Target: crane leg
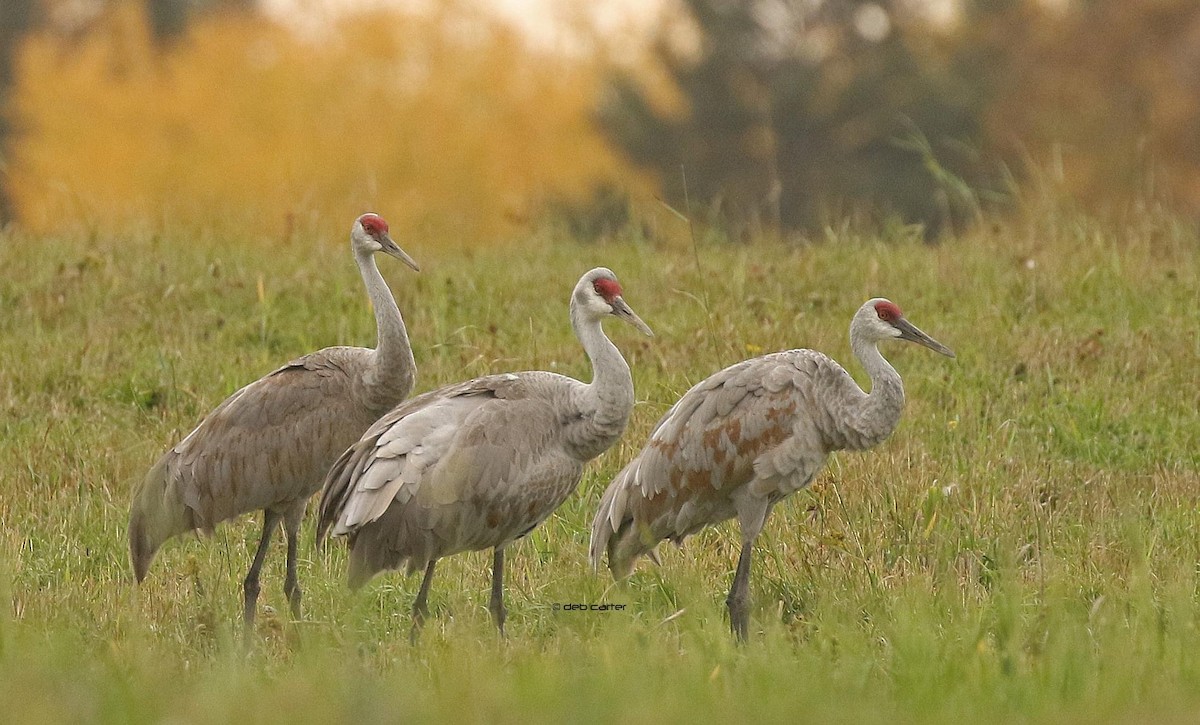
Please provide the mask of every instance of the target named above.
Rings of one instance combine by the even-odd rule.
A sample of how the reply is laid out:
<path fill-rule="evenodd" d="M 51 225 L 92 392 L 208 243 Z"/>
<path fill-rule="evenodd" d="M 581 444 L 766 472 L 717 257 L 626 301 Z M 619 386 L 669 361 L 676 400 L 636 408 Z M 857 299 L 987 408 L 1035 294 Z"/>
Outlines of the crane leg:
<path fill-rule="evenodd" d="M 742 547 L 737 567 L 726 602 L 729 613 L 732 632 L 739 642 L 744 642 L 748 639 L 749 619 L 749 575 L 751 566 L 752 550 L 752 543 L 745 543 Z"/>
<path fill-rule="evenodd" d="M 412 614 L 413 623 L 410 633 L 410 643 L 415 644 L 428 613 L 427 598 L 437 559 L 430 561 L 427 566 L 417 595 L 413 605 Z"/>
<path fill-rule="evenodd" d="M 299 585 L 297 567 L 299 530 L 305 509 L 302 505 L 297 510 L 287 512 L 284 521 L 284 527 L 287 544 L 286 571 L 284 590 L 289 602 L 291 612 L 293 619 L 300 619 L 302 591 Z"/>
<path fill-rule="evenodd" d="M 243 582 L 244 598 L 244 607 L 243 618 L 246 629 L 251 629 L 254 623 L 256 611 L 256 604 L 260 589 L 259 578 L 272 535 L 282 516 L 279 512 L 264 510 L 263 531 L 251 566 Z"/>
<path fill-rule="evenodd" d="M 492 575 L 492 585 L 489 609 L 501 635 L 504 635 L 504 626 L 507 613 L 503 601 L 504 553 L 504 548 L 498 546 L 494 551 Z"/>
<path fill-rule="evenodd" d="M 726 601 L 732 632 L 740 643 L 748 640 L 750 599 L 749 584 L 753 544 L 762 529 L 771 506 L 766 499 L 748 497 L 738 502 L 738 516 L 742 537 L 742 547 L 737 566 Z"/>

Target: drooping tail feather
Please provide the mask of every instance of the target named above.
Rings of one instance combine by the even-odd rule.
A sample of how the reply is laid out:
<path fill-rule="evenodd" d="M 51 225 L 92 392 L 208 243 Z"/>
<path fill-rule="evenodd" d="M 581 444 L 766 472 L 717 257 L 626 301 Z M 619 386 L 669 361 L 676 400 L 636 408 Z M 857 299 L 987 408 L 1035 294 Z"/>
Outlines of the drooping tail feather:
<path fill-rule="evenodd" d="M 359 530 L 339 531 L 338 522 L 353 491 L 352 480 L 356 474 L 360 474 L 368 453 L 373 447 L 376 437 L 362 439 L 343 452 L 331 467 L 324 482 L 320 498 L 316 531 L 317 546 L 322 548 L 332 530 L 334 536 L 347 536 L 350 550 L 350 556 L 347 582 L 351 590 L 357 590 L 370 580 L 382 567 L 376 566 L 364 556 L 364 552 L 356 546 L 359 536 Z"/>
<path fill-rule="evenodd" d="M 374 454 L 380 437 L 393 422 L 386 417 L 379 420 L 360 440 L 345 451 L 331 467 L 325 479 L 318 508 L 317 543 L 321 546 L 329 536 L 347 538 L 350 552 L 347 582 L 351 589 L 358 589 L 381 571 L 400 568 L 407 562 L 411 574 L 417 560 L 423 561 L 422 568 L 434 557 L 430 530 L 418 526 L 421 535 L 405 537 L 405 532 L 409 527 L 397 509 L 391 507 L 396 488 L 404 481 L 398 476 L 389 485 L 377 489 L 355 489 L 365 469 L 377 461 Z M 406 541 L 413 546 L 400 545 L 398 541 Z M 390 522 L 382 520 L 390 515 L 394 518 Z"/>
<path fill-rule="evenodd" d="M 326 476 L 319 501 L 316 534 L 316 541 L 319 546 L 323 544 L 331 528 L 337 521 L 352 490 L 350 479 L 363 455 L 365 448 L 361 439 L 341 454 L 331 467 Z"/>
<path fill-rule="evenodd" d="M 610 520 L 613 503 L 615 497 L 618 478 L 608 486 L 604 492 L 592 525 L 589 552 L 590 565 L 593 572 L 599 571 L 601 560 L 608 547 L 610 539 L 615 532 Z"/>
<path fill-rule="evenodd" d="M 605 491 L 593 522 L 589 553 L 592 569 L 598 571 L 603 554 L 607 553 L 609 568 L 615 579 L 623 579 L 631 573 L 637 557 L 644 552 L 632 550 L 629 545 L 634 526 L 633 516 L 627 507 L 630 486 L 637 470 L 638 458 L 634 458 L 614 479 Z"/>
<path fill-rule="evenodd" d="M 169 465 L 173 452 L 167 452 L 149 471 L 136 491 L 131 506 L 128 532 L 131 558 L 136 579 L 139 583 L 143 581 L 158 549 L 169 538 L 196 528 L 193 512 L 181 501 L 177 488 L 171 478 Z"/>

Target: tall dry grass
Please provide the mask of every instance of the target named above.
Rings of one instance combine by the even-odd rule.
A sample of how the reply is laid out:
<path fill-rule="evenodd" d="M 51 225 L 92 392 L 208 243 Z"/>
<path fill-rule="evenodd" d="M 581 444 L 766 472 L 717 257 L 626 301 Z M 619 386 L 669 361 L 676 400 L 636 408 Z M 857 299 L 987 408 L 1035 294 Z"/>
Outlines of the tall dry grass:
<path fill-rule="evenodd" d="M 264 614 L 248 648 L 238 638 L 240 581 L 259 531 L 251 516 L 222 527 L 213 539 L 169 543 L 144 586 L 136 589 L 126 559 L 124 523 L 131 488 L 158 454 L 232 390 L 297 354 L 328 344 L 370 344 L 374 326 L 343 242 L 301 234 L 288 245 L 265 246 L 225 235 L 18 235 L 0 237 L 0 591 L 0 701 L 13 721 L 392 721 L 405 718 L 493 721 L 691 721 L 708 718 L 947 722 L 1188 719 L 1200 703 L 1200 461 L 1199 457 L 1200 245 L 1193 225 L 1147 214 L 1124 225 L 1047 211 L 1019 222 L 998 222 L 936 247 L 904 234 L 860 238 L 830 229 L 830 243 L 805 246 L 699 244 L 700 272 L 692 251 L 636 240 L 588 247 L 549 235 L 470 254 L 405 239 L 423 273 L 384 266 L 412 332 L 421 390 L 486 372 L 537 368 L 586 377 L 586 362 L 566 322 L 566 297 L 578 274 L 597 263 L 617 270 L 630 302 L 658 333 L 648 341 L 619 325 L 610 331 L 633 367 L 638 403 L 624 439 L 590 467 L 577 494 L 509 555 L 509 638 L 499 642 L 487 617 L 487 555 L 461 555 L 443 562 L 431 595 L 432 617 L 419 648 L 406 643 L 415 580 L 383 575 L 356 596 L 343 590 L 345 552 L 302 546 L 303 622 L 287 622 L 278 546 L 264 574 Z M 893 438 L 867 454 L 838 454 L 812 488 L 778 507 L 757 546 L 751 644 L 732 645 L 722 607 L 738 544 L 732 525 L 706 530 L 617 588 L 585 568 L 587 526 L 601 491 L 673 399 L 716 368 L 759 352 L 803 345 L 827 351 L 860 377 L 845 340 L 848 319 L 862 300 L 881 293 L 900 303 L 915 322 L 958 351 L 952 362 L 912 346 L 886 350 L 905 380 L 909 403 Z M 625 602 L 623 613 L 566 613 L 553 603 Z"/>

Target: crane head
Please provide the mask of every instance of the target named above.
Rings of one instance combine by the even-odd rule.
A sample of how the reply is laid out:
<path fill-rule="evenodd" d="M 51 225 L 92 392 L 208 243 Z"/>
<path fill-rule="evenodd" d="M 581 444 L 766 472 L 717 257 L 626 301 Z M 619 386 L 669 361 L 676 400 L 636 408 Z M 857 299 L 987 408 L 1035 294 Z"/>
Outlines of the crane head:
<path fill-rule="evenodd" d="M 351 235 L 353 248 L 357 251 L 372 253 L 381 251 L 400 260 L 413 269 L 419 272 L 419 265 L 391 239 L 387 222 L 377 214 L 367 212 L 356 219 Z"/>
<path fill-rule="evenodd" d="M 904 340 L 918 344 L 949 357 L 955 357 L 954 352 L 919 329 L 905 318 L 899 306 L 887 299 L 875 298 L 863 305 L 852 324 L 852 336 L 858 330 L 877 340 L 892 339 Z"/>
<path fill-rule="evenodd" d="M 627 322 L 648 336 L 653 336 L 653 332 L 630 307 L 624 300 L 621 286 L 613 273 L 606 268 L 598 267 L 585 274 L 577 285 L 571 301 L 571 308 L 586 311 L 599 320 L 608 315 L 613 315 Z"/>

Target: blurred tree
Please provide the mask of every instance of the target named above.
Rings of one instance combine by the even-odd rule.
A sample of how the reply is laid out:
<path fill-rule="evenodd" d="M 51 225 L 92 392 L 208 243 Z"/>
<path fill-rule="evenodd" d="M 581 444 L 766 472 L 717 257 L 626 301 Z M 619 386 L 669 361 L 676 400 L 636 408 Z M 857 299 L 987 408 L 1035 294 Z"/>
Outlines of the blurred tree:
<path fill-rule="evenodd" d="M 679 42 L 679 28 L 666 28 L 655 47 L 655 58 L 682 99 L 682 111 L 664 107 L 634 74 L 618 75 L 598 113 L 603 127 L 637 164 L 656 169 L 670 198 L 682 199 L 682 167 L 694 199 L 704 202 L 735 235 L 770 227 L 782 230 L 813 228 L 825 221 L 829 211 L 874 210 L 925 224 L 932 233 L 947 222 L 973 212 L 975 200 L 964 180 L 977 176 L 976 155 L 964 151 L 979 148 L 983 89 L 959 74 L 964 62 L 936 43 L 928 23 L 904 0 L 747 0 L 683 0 L 692 42 Z"/>
<path fill-rule="evenodd" d="M 18 80 L 17 63 L 21 43 L 26 34 L 33 29 L 37 20 L 47 19 L 49 23 L 64 26 L 54 28 L 81 45 L 89 30 L 113 8 L 120 4 L 119 0 L 102 0 L 91 5 L 74 8 L 61 0 L 0 0 L 0 225 L 14 220 L 15 213 L 10 186 L 11 170 L 9 164 L 19 125 L 12 101 L 13 92 Z M 193 13 L 200 10 L 250 10 L 256 6 L 256 0 L 144 0 L 144 13 L 153 38 L 158 45 L 164 46 L 177 39 L 183 34 Z M 70 12 L 55 13 L 63 8 Z"/>
<path fill-rule="evenodd" d="M 754 3 L 722 2 L 718 0 L 685 0 L 685 5 L 698 37 L 698 48 L 679 38 L 675 28 L 665 28 L 654 46 L 654 55 L 668 75 L 671 90 L 682 95 L 684 109 L 664 107 L 637 71 L 622 72 L 614 78 L 599 110 L 601 126 L 635 163 L 655 170 L 666 196 L 682 209 L 686 188 L 690 198 L 712 206 L 714 213 L 742 229 L 748 224 L 759 226 L 764 212 L 769 212 L 774 179 L 775 138 L 770 124 L 771 102 L 769 95 L 771 63 L 757 52 L 763 31 L 753 14 Z"/>
<path fill-rule="evenodd" d="M 991 72 L 996 84 L 984 119 L 991 144 L 1010 158 L 1032 158 L 1037 166 L 1053 166 L 1063 191 L 1092 209 L 1150 197 L 1192 214 L 1200 214 L 1200 5 L 1196 0 L 1158 0 L 1132 3 L 1125 0 L 1090 0 L 1068 3 L 1050 13 L 1036 3 L 1008 1 L 1000 8 L 981 9 L 984 19 L 966 26 L 973 42 L 991 48 Z"/>
<path fill-rule="evenodd" d="M 193 4 L 191 0 L 145 0 L 145 10 L 148 24 L 153 38 L 160 44 L 167 44 L 177 39 L 185 32 L 189 18 L 190 9 Z"/>
<path fill-rule="evenodd" d="M 147 22 L 153 39 L 159 46 L 165 46 L 177 40 L 185 33 L 194 13 L 206 10 L 221 10 L 244 11 L 255 9 L 256 0 L 144 0 Z"/>
<path fill-rule="evenodd" d="M 682 198 L 681 166 L 693 194 L 733 233 L 762 226 L 799 230 L 821 225 L 831 212 L 869 211 L 924 223 L 930 232 L 977 212 L 1003 163 L 1017 179 L 1031 172 L 1051 183 L 1037 185 L 1056 204 L 1066 197 L 1094 212 L 1152 198 L 1189 214 L 1200 214 L 1200 4 L 1194 0 L 1060 0 L 961 0 L 942 4 L 951 13 L 935 21 L 930 8 L 939 3 L 904 0 L 679 0 L 683 19 L 665 24 L 653 51 L 654 68 L 666 83 L 656 85 L 644 67 L 617 74 L 599 108 L 600 124 L 634 162 L 655 171 L 674 204 Z"/>
<path fill-rule="evenodd" d="M 16 66 L 19 44 L 23 36 L 33 25 L 38 9 L 36 0 L 3 0 L 0 4 L 0 226 L 13 220 L 13 205 L 8 189 L 8 161 L 10 157 L 10 147 L 16 124 L 10 101 L 16 81 Z"/>

